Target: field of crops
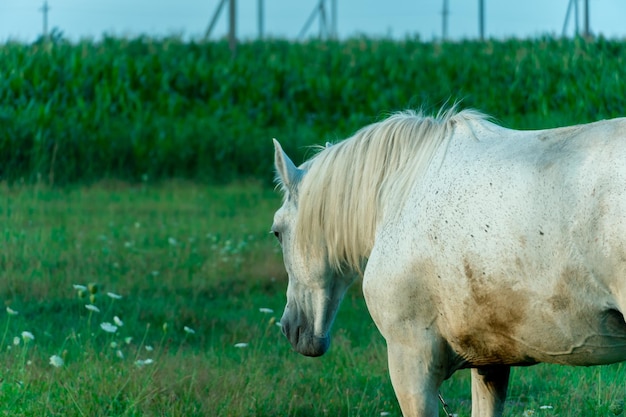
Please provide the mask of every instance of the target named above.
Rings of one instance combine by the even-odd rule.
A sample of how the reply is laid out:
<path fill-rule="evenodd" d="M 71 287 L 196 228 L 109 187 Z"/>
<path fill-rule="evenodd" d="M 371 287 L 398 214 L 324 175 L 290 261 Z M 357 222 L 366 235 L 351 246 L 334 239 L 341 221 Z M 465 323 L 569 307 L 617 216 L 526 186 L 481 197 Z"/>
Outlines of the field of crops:
<path fill-rule="evenodd" d="M 4 180 L 62 184 L 97 180 L 104 177 L 132 180 L 180 177 L 223 183 L 236 178 L 253 176 L 267 178 L 271 159 L 271 137 L 280 138 L 289 153 L 299 158 L 307 151 L 304 146 L 344 137 L 393 110 L 421 107 L 435 111 L 443 104 L 461 100 L 464 107 L 473 107 L 490 114 L 507 125 L 520 128 L 534 128 L 589 121 L 626 114 L 626 43 L 604 40 L 518 40 L 432 44 L 410 39 L 402 41 L 357 39 L 340 42 L 317 42 L 295 43 L 281 40 L 243 43 L 233 58 L 225 42 L 185 43 L 177 39 L 126 39 L 106 38 L 100 42 L 84 41 L 74 45 L 59 39 L 50 44 L 27 45 L 11 43 L 0 45 L 0 178 Z"/>

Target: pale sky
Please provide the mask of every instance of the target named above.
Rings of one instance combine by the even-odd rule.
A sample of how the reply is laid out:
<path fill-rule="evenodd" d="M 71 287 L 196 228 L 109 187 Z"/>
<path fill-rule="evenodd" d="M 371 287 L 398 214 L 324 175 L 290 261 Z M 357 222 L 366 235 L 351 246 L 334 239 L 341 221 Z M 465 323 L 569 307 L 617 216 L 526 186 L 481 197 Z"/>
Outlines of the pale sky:
<path fill-rule="evenodd" d="M 161 36 L 179 34 L 189 38 L 201 38 L 220 0 L 48 0 L 48 28 L 57 28 L 73 41 L 82 38 L 99 38 L 103 33 L 128 36 L 143 34 Z M 424 41 L 441 37 L 443 0 L 337 0 L 339 38 L 363 34 L 376 37 L 385 36 L 401 38 L 418 34 Z M 570 0 L 485 0 L 486 7 L 485 32 L 487 37 L 500 38 L 514 37 L 523 38 L 545 35 L 561 35 Z M 42 31 L 44 14 L 40 11 L 44 0 L 0 0 L 0 42 L 10 39 L 32 42 Z M 295 39 L 320 0 L 263 0 L 265 12 L 264 26 L 266 36 Z M 626 0 L 589 0 L 591 32 L 611 38 L 626 39 Z M 476 38 L 478 34 L 478 0 L 449 0 L 448 35 L 450 39 Z M 237 31 L 238 37 L 248 40 L 258 35 L 257 14 L 259 0 L 237 0 L 238 16 Z M 227 7 L 224 8 L 211 38 L 223 37 L 226 33 Z M 319 31 L 319 23 L 314 21 L 307 35 L 316 35 Z M 574 14 L 572 9 L 567 34 L 574 33 Z M 579 0 L 580 28 L 582 32 L 583 0 Z"/>

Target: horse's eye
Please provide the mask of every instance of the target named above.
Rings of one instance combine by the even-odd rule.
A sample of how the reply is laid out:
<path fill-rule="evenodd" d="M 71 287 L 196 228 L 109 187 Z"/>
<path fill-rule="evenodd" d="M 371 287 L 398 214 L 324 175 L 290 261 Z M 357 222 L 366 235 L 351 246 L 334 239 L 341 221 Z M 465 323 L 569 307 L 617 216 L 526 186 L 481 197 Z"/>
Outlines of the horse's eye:
<path fill-rule="evenodd" d="M 281 244 L 282 242 L 282 238 L 281 233 L 275 230 L 272 230 L 271 232 L 276 238 Z"/>

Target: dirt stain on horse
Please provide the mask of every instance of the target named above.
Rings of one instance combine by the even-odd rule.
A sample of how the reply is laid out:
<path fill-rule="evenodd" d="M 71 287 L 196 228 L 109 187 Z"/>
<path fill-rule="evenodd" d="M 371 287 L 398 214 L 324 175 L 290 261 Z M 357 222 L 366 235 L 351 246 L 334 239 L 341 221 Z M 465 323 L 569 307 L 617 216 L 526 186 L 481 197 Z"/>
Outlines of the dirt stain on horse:
<path fill-rule="evenodd" d="M 556 294 L 552 296 L 548 299 L 548 301 L 553 311 L 557 312 L 567 310 L 570 304 L 570 299 L 566 296 L 564 295 Z"/>
<path fill-rule="evenodd" d="M 456 341 L 460 350 L 459 354 L 464 357 L 472 365 L 481 365 L 499 363 L 504 364 L 524 363 L 529 360 L 522 355 L 515 337 L 517 328 L 523 323 L 526 316 L 529 302 L 528 295 L 521 291 L 516 291 L 506 284 L 511 281 L 505 277 L 490 276 L 473 266 L 468 259 L 464 259 L 464 272 L 470 292 L 464 307 L 467 314 L 465 327 L 466 331 L 459 334 Z"/>

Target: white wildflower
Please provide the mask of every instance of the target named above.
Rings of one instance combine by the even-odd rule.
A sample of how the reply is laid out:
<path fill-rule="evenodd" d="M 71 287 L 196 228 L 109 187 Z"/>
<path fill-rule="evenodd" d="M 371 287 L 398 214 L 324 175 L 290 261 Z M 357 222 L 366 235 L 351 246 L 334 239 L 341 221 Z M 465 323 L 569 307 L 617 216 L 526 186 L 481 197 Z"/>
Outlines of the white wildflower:
<path fill-rule="evenodd" d="M 35 338 L 33 334 L 31 332 L 27 331 L 23 331 L 21 334 L 22 338 L 25 342 L 27 341 L 34 340 Z"/>
<path fill-rule="evenodd" d="M 150 345 L 146 345 L 145 347 L 146 351 L 151 352 L 155 349 Z"/>
<path fill-rule="evenodd" d="M 121 359 L 124 359 L 124 355 L 122 351 L 121 350 L 117 350 L 116 352 L 116 356 Z"/>
<path fill-rule="evenodd" d="M 274 313 L 274 310 L 270 308 L 261 307 L 263 308 L 259 308 L 259 310 L 261 313 L 270 314 Z"/>
<path fill-rule="evenodd" d="M 78 284 L 74 284 L 73 287 L 74 289 L 78 291 L 82 291 L 86 292 L 88 290 L 87 286 Z"/>
<path fill-rule="evenodd" d="M 110 344 L 110 346 L 113 350 L 114 349 L 118 347 L 118 343 L 114 341 L 113 340 Z"/>
<path fill-rule="evenodd" d="M 9 315 L 16 315 L 20 314 L 18 312 L 14 310 L 9 307 L 6 307 L 6 310 Z"/>
<path fill-rule="evenodd" d="M 124 339 L 126 344 L 130 344 L 131 343 L 133 338 L 131 337 L 127 337 Z"/>
<path fill-rule="evenodd" d="M 113 320 L 115 324 L 119 327 L 122 327 L 124 324 L 122 320 L 117 316 L 114 316 Z"/>
<path fill-rule="evenodd" d="M 107 296 L 115 300 L 118 300 L 123 298 L 122 296 L 112 292 L 107 292 Z"/>
<path fill-rule="evenodd" d="M 246 348 L 248 345 L 248 343 L 242 342 L 238 343 L 237 342 L 234 346 L 234 347 L 239 348 Z"/>
<path fill-rule="evenodd" d="M 99 313 L 100 311 L 100 309 L 96 306 L 92 304 L 87 304 L 86 303 L 85 308 L 91 311 L 92 312 Z"/>
<path fill-rule="evenodd" d="M 138 360 L 134 363 L 138 366 L 141 367 L 143 366 L 152 364 L 154 361 L 151 359 L 146 359 L 144 360 Z"/>
<path fill-rule="evenodd" d="M 187 326 L 184 326 L 184 331 L 189 334 L 194 334 L 196 333 L 195 330 Z"/>
<path fill-rule="evenodd" d="M 21 341 L 20 337 L 15 336 L 13 339 L 13 345 L 18 346 L 21 342 Z"/>
<path fill-rule="evenodd" d="M 549 405 L 545 405 L 538 407 L 543 410 L 553 409 L 553 406 Z"/>
<path fill-rule="evenodd" d="M 64 365 L 64 361 L 61 357 L 57 355 L 54 355 L 50 357 L 49 360 L 50 365 L 51 365 L 57 368 L 61 367 Z"/>
<path fill-rule="evenodd" d="M 169 245 L 173 246 L 177 246 L 178 244 L 177 240 L 175 238 L 171 237 L 169 237 L 168 240 Z"/>
<path fill-rule="evenodd" d="M 106 332 L 110 333 L 114 333 L 117 331 L 118 327 L 108 322 L 104 322 L 100 324 L 100 327 Z"/>

